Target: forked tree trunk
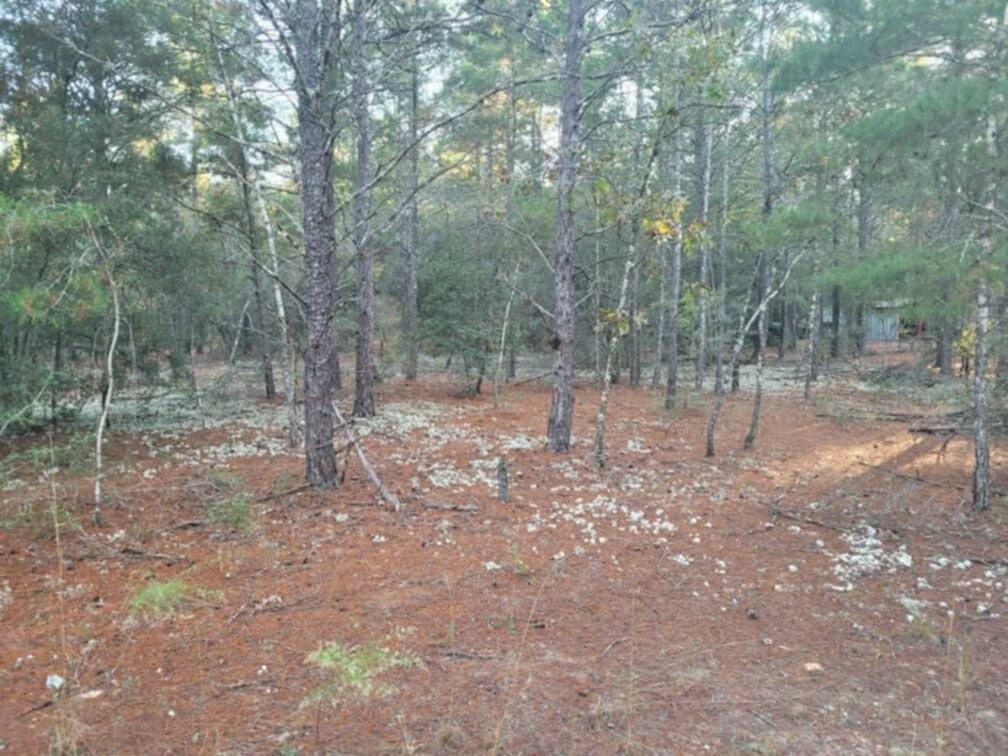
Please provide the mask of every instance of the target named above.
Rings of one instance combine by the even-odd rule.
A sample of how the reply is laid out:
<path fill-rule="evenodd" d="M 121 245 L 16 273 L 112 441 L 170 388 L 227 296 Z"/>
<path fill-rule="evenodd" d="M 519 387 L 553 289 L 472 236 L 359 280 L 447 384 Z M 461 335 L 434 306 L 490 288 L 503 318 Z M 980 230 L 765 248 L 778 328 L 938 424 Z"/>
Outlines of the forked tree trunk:
<path fill-rule="evenodd" d="M 745 313 L 750 303 L 751 291 L 747 296 L 740 315 L 738 330 L 736 334 L 729 363 L 733 376 L 745 342 L 745 338 L 752 325 L 765 310 L 778 292 L 781 286 L 785 285 L 789 279 L 792 271 L 803 256 L 800 252 L 790 263 L 789 268 L 785 272 L 777 289 L 765 293 L 756 309 L 746 322 Z M 707 456 L 714 456 L 714 433 L 723 403 L 723 392 L 720 394 L 716 394 L 708 415 L 706 430 L 707 444 Z"/>
<path fill-rule="evenodd" d="M 574 301 L 573 256 L 575 243 L 572 199 L 576 181 L 579 144 L 581 66 L 584 50 L 583 33 L 585 18 L 584 0 L 569 0 L 563 76 L 563 92 L 557 178 L 558 199 L 556 224 L 555 295 L 554 313 L 555 325 L 554 345 L 557 351 L 552 399 L 548 422 L 548 449 L 554 452 L 569 452 L 574 400 L 573 391 Z"/>
<path fill-rule="evenodd" d="M 612 365 L 617 353 L 626 318 L 627 295 L 632 271 L 636 265 L 633 256 L 626 261 L 620 292 L 620 296 L 616 312 L 612 338 L 609 345 L 598 411 L 596 418 L 596 427 L 594 441 L 594 456 L 597 467 L 601 468 L 605 466 L 605 451 L 604 447 L 608 401 L 612 384 L 611 371 Z"/>

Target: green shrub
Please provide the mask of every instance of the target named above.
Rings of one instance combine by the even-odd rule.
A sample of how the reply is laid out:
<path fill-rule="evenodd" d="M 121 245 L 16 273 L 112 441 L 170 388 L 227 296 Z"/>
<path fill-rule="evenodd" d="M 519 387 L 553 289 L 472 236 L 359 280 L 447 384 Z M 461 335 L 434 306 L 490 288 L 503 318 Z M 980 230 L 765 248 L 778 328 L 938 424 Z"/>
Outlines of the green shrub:
<path fill-rule="evenodd" d="M 215 503 L 209 510 L 209 519 L 211 523 L 231 528 L 235 530 L 246 530 L 251 526 L 250 498 L 244 494 L 236 494 L 229 499 Z"/>

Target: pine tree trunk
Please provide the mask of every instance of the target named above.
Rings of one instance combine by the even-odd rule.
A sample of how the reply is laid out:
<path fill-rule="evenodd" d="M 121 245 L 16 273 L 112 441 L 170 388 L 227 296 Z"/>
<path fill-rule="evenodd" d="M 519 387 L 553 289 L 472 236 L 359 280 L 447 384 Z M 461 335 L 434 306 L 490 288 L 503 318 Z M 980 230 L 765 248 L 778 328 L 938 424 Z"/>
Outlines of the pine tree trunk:
<path fill-rule="evenodd" d="M 606 425 L 606 417 L 609 397 L 612 384 L 611 375 L 611 367 L 617 352 L 624 321 L 626 320 L 627 292 L 632 270 L 636 265 L 632 258 L 627 260 L 624 271 L 613 331 L 613 336 L 610 342 L 607 355 L 605 376 L 601 392 L 600 401 L 596 419 L 596 426 L 594 442 L 594 456 L 597 467 L 601 468 L 605 466 L 605 457 L 604 444 Z"/>
<path fill-rule="evenodd" d="M 370 93 L 365 46 L 368 23 L 366 15 L 369 0 L 355 0 L 352 20 L 353 52 L 353 86 L 354 110 L 357 133 L 357 165 L 355 177 L 353 211 L 353 240 L 356 259 L 357 285 L 358 292 L 355 378 L 354 417 L 372 417 L 375 413 L 374 388 L 375 375 L 373 345 L 374 315 L 373 249 L 370 229 L 372 171 L 369 102 Z"/>
<path fill-rule="evenodd" d="M 245 220 L 245 231 L 250 257 L 250 274 L 252 286 L 255 321 L 254 325 L 256 350 L 259 354 L 262 365 L 265 397 L 270 401 L 275 398 L 275 385 L 272 361 L 269 345 L 269 337 L 265 313 L 260 272 L 261 263 L 251 197 L 251 187 L 245 149 L 241 145 L 237 154 L 239 188 Z"/>
<path fill-rule="evenodd" d="M 870 189 L 866 186 L 867 181 L 863 176 L 858 189 L 859 197 L 857 214 L 858 230 L 858 258 L 863 261 L 869 253 L 871 234 L 871 218 L 872 206 Z M 865 354 L 866 339 L 865 306 L 863 302 L 858 302 L 855 307 L 854 351 L 856 356 L 861 357 Z"/>
<path fill-rule="evenodd" d="M 418 142 L 419 124 L 418 114 L 419 98 L 419 77 L 418 62 L 414 61 L 411 73 L 410 112 L 410 139 L 413 146 L 410 153 L 409 163 L 410 183 L 412 195 L 409 207 L 409 237 L 407 245 L 407 280 L 404 325 L 407 355 L 406 353 L 405 379 L 412 381 L 417 379 L 419 346 L 418 342 L 419 298 L 418 280 L 419 254 L 419 211 L 417 198 L 419 183 L 419 146 Z"/>
<path fill-rule="evenodd" d="M 990 169 L 990 178 L 986 190 L 986 226 L 983 240 L 979 246 L 977 279 L 974 390 L 975 425 L 974 429 L 975 457 L 972 492 L 974 508 L 979 512 L 990 507 L 990 459 L 988 431 L 988 358 L 990 323 L 990 290 L 989 277 L 995 249 L 997 181 L 997 173 Z M 991 166 L 997 165 L 997 119 L 992 113 L 988 118 L 986 133 L 987 150 Z"/>
<path fill-rule="evenodd" d="M 583 34 L 585 11 L 583 0 L 569 0 L 563 76 L 563 92 L 557 176 L 558 199 L 556 225 L 555 294 L 554 310 L 555 326 L 554 344 L 557 352 L 553 391 L 548 423 L 548 448 L 554 452 L 569 452 L 574 400 L 573 392 L 574 302 L 573 260 L 574 248 L 573 190 L 576 182 L 579 145 L 581 66 L 584 51 Z"/>
<path fill-rule="evenodd" d="M 670 284 L 668 296 L 669 310 L 666 320 L 667 326 L 666 344 L 668 369 L 664 405 L 668 411 L 675 406 L 678 385 L 679 347 L 679 312 L 681 289 L 683 238 L 682 207 L 682 130 L 677 128 L 674 135 L 673 176 L 673 191 L 675 204 L 675 234 L 670 274 Z M 681 85 L 676 84 L 673 107 L 678 111 L 681 95 Z"/>
<path fill-rule="evenodd" d="M 761 302 L 757 326 L 758 334 L 758 344 L 756 362 L 755 387 L 751 420 L 749 428 L 742 447 L 747 450 L 752 449 L 755 443 L 758 433 L 762 401 L 762 380 L 767 344 L 769 311 L 770 268 L 769 264 L 768 253 L 762 253 L 759 264 L 759 287 Z"/>
<path fill-rule="evenodd" d="M 706 228 L 708 221 L 710 197 L 711 155 L 711 125 L 707 123 L 705 109 L 701 106 L 698 110 L 697 123 L 695 129 L 695 169 L 697 200 L 698 204 L 697 218 L 704 231 L 699 244 L 697 281 L 698 285 L 698 308 L 695 355 L 694 391 L 702 392 L 708 357 L 709 301 L 709 244 L 707 238 Z"/>
<path fill-rule="evenodd" d="M 817 356 L 820 331 L 820 290 L 817 286 L 813 290 L 809 313 L 808 355 L 805 372 L 804 398 L 807 402 L 811 397 L 811 385 L 816 382 L 818 371 Z"/>
<path fill-rule="evenodd" d="M 715 332 L 715 356 L 714 401 L 719 404 L 723 401 L 725 391 L 724 370 L 724 345 L 726 313 L 727 283 L 727 239 L 729 188 L 728 167 L 728 131 L 726 128 L 725 139 L 725 155 L 722 168 L 722 200 L 720 229 L 718 251 L 718 280 L 714 328 Z M 715 453 L 715 424 L 709 422 L 705 430 L 705 453 L 707 457 L 713 457 Z"/>
<path fill-rule="evenodd" d="M 659 261 L 660 265 L 658 304 L 658 322 L 656 332 L 655 356 L 651 379 L 651 389 L 658 389 L 661 384 L 661 369 L 664 359 L 664 344 L 666 309 L 667 311 L 666 293 L 668 273 L 668 262 L 667 245 L 659 239 L 658 244 Z"/>
<path fill-rule="evenodd" d="M 638 194 L 633 205 L 630 234 L 630 255 L 633 265 L 630 299 L 629 340 L 628 348 L 629 354 L 629 378 L 631 387 L 639 387 L 642 379 L 642 358 L 641 331 L 637 316 L 640 309 L 640 264 L 641 245 L 640 236 L 643 204 L 648 178 L 645 174 Z M 633 154 L 634 175 L 639 176 L 643 173 L 642 156 L 642 149 L 644 141 L 644 131 L 640 128 L 634 145 Z M 640 81 L 636 81 L 635 119 L 641 119 L 644 111 L 644 89 Z"/>
<path fill-rule="evenodd" d="M 601 317 L 601 296 L 602 284 L 601 280 L 602 274 L 601 261 L 602 257 L 601 248 L 601 234 L 596 232 L 594 247 L 594 270 L 593 289 L 594 311 L 594 332 L 595 384 L 599 389 L 603 386 L 605 379 L 603 373 L 604 367 L 603 363 L 602 338 L 604 326 Z M 593 196 L 595 204 L 595 225 L 597 229 L 601 227 L 601 219 L 600 200 L 597 196 Z"/>
<path fill-rule="evenodd" d="M 332 184 L 332 125 L 329 119 L 333 106 L 327 80 L 329 72 L 325 61 L 331 60 L 331 51 L 325 49 L 325 41 L 331 21 L 327 13 L 312 0 L 297 0 L 293 19 L 293 42 L 298 65 L 298 154 L 300 167 L 303 214 L 302 222 L 307 272 L 307 349 L 305 355 L 305 394 L 306 468 L 308 481 L 319 488 L 337 484 L 337 471 L 333 443 L 333 423 L 332 336 L 331 325 L 335 307 L 333 269 L 335 248 L 334 229 L 334 202 Z"/>
<path fill-rule="evenodd" d="M 766 221 L 772 215 L 774 202 L 773 161 L 772 102 L 770 86 L 769 51 L 769 32 L 767 28 L 767 9 L 765 0 L 762 6 L 761 48 L 763 64 L 761 93 L 764 201 L 763 206 L 763 216 Z M 758 343 L 754 398 L 750 425 L 743 444 L 744 449 L 749 450 L 754 446 L 758 433 L 762 401 L 762 382 L 767 346 L 769 328 L 770 268 L 770 252 L 765 250 L 760 254 L 758 278 L 760 305 L 758 324 Z M 786 282 L 781 284 L 782 289 Z"/>

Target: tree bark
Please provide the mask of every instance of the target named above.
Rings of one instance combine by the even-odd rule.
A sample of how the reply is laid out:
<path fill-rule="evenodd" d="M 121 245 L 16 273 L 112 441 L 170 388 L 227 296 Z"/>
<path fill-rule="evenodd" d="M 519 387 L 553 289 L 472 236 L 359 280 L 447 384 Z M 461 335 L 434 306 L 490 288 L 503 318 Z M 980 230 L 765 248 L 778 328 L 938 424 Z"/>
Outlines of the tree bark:
<path fill-rule="evenodd" d="M 307 274 L 307 346 L 305 357 L 306 472 L 309 483 L 317 487 L 330 487 L 338 483 L 333 437 L 332 321 L 335 309 L 335 296 L 333 275 L 335 247 L 334 228 L 334 200 L 331 176 L 334 98 L 329 84 L 334 58 L 335 20 L 328 5 L 319 6 L 314 0 L 297 0 L 291 20 L 298 105 L 298 156 L 301 176 L 302 218 Z"/>
<path fill-rule="evenodd" d="M 109 260 L 103 259 L 104 270 L 112 295 L 114 323 L 112 333 L 106 354 L 104 384 L 104 389 L 101 401 L 101 411 L 96 425 L 95 456 L 94 500 L 93 522 L 96 526 L 101 524 L 102 485 L 103 475 L 103 451 L 104 431 L 108 423 L 108 416 L 114 393 L 114 360 L 120 329 L 120 304 L 118 287 L 112 275 Z M 96 247 L 101 250 L 97 237 L 92 232 Z"/>
<path fill-rule="evenodd" d="M 695 133 L 695 170 L 698 207 L 697 212 L 702 234 L 699 244 L 697 283 L 698 283 L 698 309 L 695 356 L 694 388 L 696 392 L 702 392 L 708 357 L 709 303 L 709 266 L 709 246 L 707 230 L 709 212 L 711 167 L 711 126 L 706 120 L 705 109 L 701 106 L 698 111 Z"/>
<path fill-rule="evenodd" d="M 410 155 L 409 165 L 410 183 L 412 195 L 409 208 L 409 237 L 407 247 L 407 279 L 404 326 L 407 352 L 405 369 L 404 373 L 407 380 L 415 380 L 417 376 L 419 347 L 418 340 L 419 300 L 418 278 L 419 256 L 419 216 L 418 199 L 419 177 L 419 154 L 420 148 L 418 143 L 419 121 L 418 113 L 419 101 L 419 63 L 415 59 L 411 72 L 410 123 L 410 139 L 413 146 Z"/>
<path fill-rule="evenodd" d="M 715 351 L 714 402 L 721 403 L 725 392 L 724 369 L 724 346 L 727 290 L 727 239 L 729 188 L 728 161 L 728 132 L 726 128 L 725 141 L 725 154 L 722 169 L 722 196 L 721 217 L 718 250 L 718 280 L 714 326 L 715 336 Z M 713 457 L 715 452 L 715 425 L 708 422 L 705 432 L 705 452 L 707 457 Z"/>
<path fill-rule="evenodd" d="M 769 47 L 769 30 L 767 26 L 767 6 L 764 0 L 762 7 L 761 49 L 763 61 L 763 70 L 761 91 L 763 171 L 764 194 L 763 201 L 763 219 L 768 221 L 773 211 L 774 195 L 773 164 L 772 100 L 770 88 Z M 742 447 L 748 451 L 754 446 L 758 433 L 762 401 L 762 380 L 767 348 L 769 325 L 770 251 L 764 250 L 760 256 L 759 263 L 758 282 L 761 304 L 759 312 L 755 388 L 750 425 Z M 783 290 L 786 281 L 778 288 Z"/>
<path fill-rule="evenodd" d="M 238 182 L 245 222 L 245 231 L 250 257 L 250 276 L 252 285 L 255 320 L 254 328 L 256 349 L 259 354 L 262 365 L 265 397 L 271 401 L 275 396 L 275 383 L 263 297 L 260 270 L 261 264 L 250 190 L 249 172 L 244 147 L 239 147 L 237 153 Z"/>
<path fill-rule="evenodd" d="M 645 174 L 641 181 L 641 188 L 633 203 L 630 234 L 630 258 L 633 262 L 633 267 L 630 297 L 629 344 L 629 377 L 630 385 L 635 387 L 640 386 L 642 377 L 642 358 L 641 331 L 637 315 L 640 310 L 640 271 L 642 204 L 644 200 L 649 176 Z M 633 153 L 634 176 L 641 176 L 643 169 L 641 160 L 644 141 L 644 131 L 642 127 L 635 141 Z M 636 81 L 635 118 L 640 121 L 644 111 L 643 83 Z"/>
<path fill-rule="evenodd" d="M 666 293 L 668 274 L 668 257 L 666 244 L 659 239 L 657 243 L 657 249 L 659 256 L 660 271 L 659 276 L 658 311 L 658 323 L 656 331 L 656 338 L 655 357 L 651 379 L 651 389 L 658 389 L 661 384 L 661 369 L 664 359 L 664 349 L 665 321 L 667 308 Z"/>
<path fill-rule="evenodd" d="M 804 392 L 804 398 L 807 402 L 811 397 L 811 385 L 817 381 L 818 373 L 818 364 L 817 357 L 820 328 L 820 290 L 818 286 L 813 289 L 811 302 L 809 310 L 809 320 L 808 353 L 805 373 Z"/>
<path fill-rule="evenodd" d="M 679 311 L 681 291 L 683 236 L 684 232 L 682 220 L 683 205 L 682 186 L 682 132 L 680 128 L 676 128 L 673 147 L 673 188 L 675 207 L 675 234 L 670 273 L 670 283 L 668 296 L 669 310 L 666 320 L 667 325 L 666 344 L 668 369 L 664 405 L 667 411 L 675 406 L 678 385 L 679 347 Z M 677 84 L 674 96 L 674 108 L 678 111 L 681 95 L 681 85 Z"/>
<path fill-rule="evenodd" d="M 355 0 L 352 24 L 354 77 L 353 82 L 354 111 L 357 130 L 357 163 L 353 209 L 353 241 L 355 250 L 358 292 L 355 379 L 355 394 L 353 412 L 354 417 L 370 417 L 375 414 L 374 387 L 375 371 L 373 347 L 374 311 L 373 253 L 370 224 L 372 171 L 369 102 L 370 93 L 365 46 L 368 25 L 367 14 L 369 0 Z"/>
<path fill-rule="evenodd" d="M 606 416 L 609 397 L 612 384 L 611 371 L 612 363 L 616 356 L 624 324 L 627 318 L 626 310 L 628 289 L 632 271 L 635 266 L 635 261 L 631 258 L 626 261 L 620 292 L 620 296 L 616 312 L 612 338 L 609 345 L 603 382 L 598 410 L 596 418 L 596 427 L 594 441 L 594 456 L 597 467 L 601 468 L 605 466 L 605 456 L 604 445 L 606 425 Z"/>
<path fill-rule="evenodd" d="M 862 176 L 858 190 L 858 205 L 857 212 L 858 234 L 858 256 L 863 261 L 869 251 L 871 239 L 872 209 L 872 201 L 871 192 L 867 184 L 867 179 Z M 865 304 L 859 301 L 855 308 L 854 350 L 857 357 L 864 356 L 866 342 Z"/>
<path fill-rule="evenodd" d="M 990 507 L 990 459 L 988 431 L 988 357 L 990 322 L 990 291 L 989 276 L 994 257 L 996 226 L 997 172 L 991 168 L 986 189 L 985 218 L 986 228 L 979 250 L 977 264 L 977 275 L 974 389 L 975 420 L 974 433 L 975 459 L 972 490 L 973 507 L 980 512 Z M 987 151 L 991 167 L 997 164 L 998 151 L 997 142 L 997 119 L 992 113 L 988 118 L 986 132 Z"/>
<path fill-rule="evenodd" d="M 554 343 L 557 353 L 552 399 L 548 422 L 548 447 L 551 452 L 569 452 L 574 400 L 573 391 L 574 301 L 573 256 L 575 243 L 572 200 L 576 181 L 579 145 L 581 66 L 584 50 L 583 34 L 585 18 L 584 0 L 569 0 L 563 76 L 563 97 L 561 105 L 561 125 L 558 158 L 555 278 L 555 302 L 554 307 L 555 329 Z"/>

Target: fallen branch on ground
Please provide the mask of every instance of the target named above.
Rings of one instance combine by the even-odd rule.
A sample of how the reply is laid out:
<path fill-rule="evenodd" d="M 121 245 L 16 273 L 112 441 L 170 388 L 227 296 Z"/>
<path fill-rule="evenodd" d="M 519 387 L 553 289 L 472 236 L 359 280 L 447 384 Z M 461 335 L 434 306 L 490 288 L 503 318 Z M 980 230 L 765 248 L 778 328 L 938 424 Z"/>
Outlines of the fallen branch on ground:
<path fill-rule="evenodd" d="M 476 504 L 459 504 L 428 501 L 424 501 L 423 506 L 428 509 L 469 512 L 477 512 L 478 508 Z"/>
<path fill-rule="evenodd" d="M 347 438 L 348 444 L 354 448 L 365 471 L 378 491 L 380 497 L 398 513 L 402 510 L 401 502 L 382 482 L 369 462 L 359 441 L 355 436 L 352 426 L 347 424 L 334 401 L 333 406 L 334 413 Z"/>

